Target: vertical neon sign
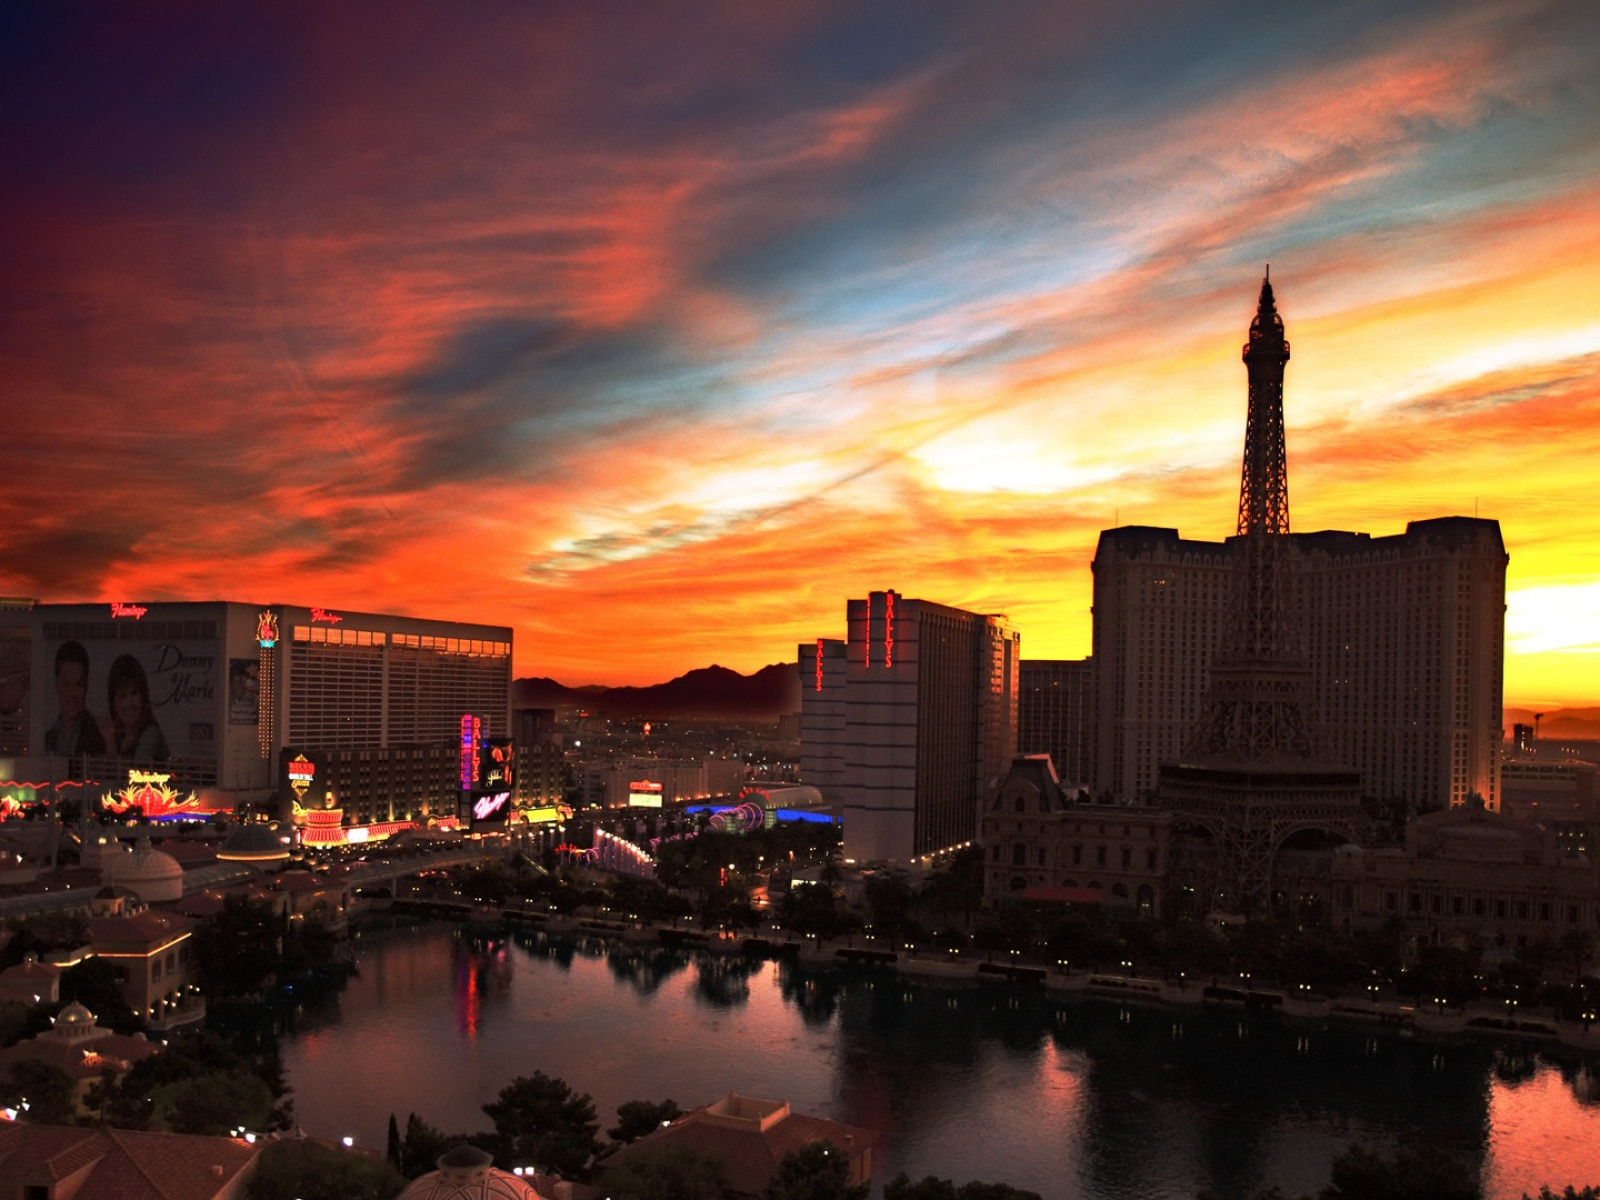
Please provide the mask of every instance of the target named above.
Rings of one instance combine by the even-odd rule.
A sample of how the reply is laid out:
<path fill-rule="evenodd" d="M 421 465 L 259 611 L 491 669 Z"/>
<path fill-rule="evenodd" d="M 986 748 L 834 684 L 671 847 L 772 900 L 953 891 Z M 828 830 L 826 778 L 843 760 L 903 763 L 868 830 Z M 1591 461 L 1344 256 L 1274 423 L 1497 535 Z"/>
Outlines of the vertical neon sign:
<path fill-rule="evenodd" d="M 276 702 L 275 697 L 275 647 L 279 638 L 279 626 L 276 614 L 268 609 L 258 614 L 257 632 L 258 648 L 258 739 L 262 759 L 270 758 L 275 737 Z"/>
<path fill-rule="evenodd" d="M 471 714 L 462 714 L 460 726 L 460 760 L 459 773 L 461 790 L 468 791 L 476 784 L 479 770 L 477 752 L 478 742 L 481 728 L 479 719 Z"/>
<path fill-rule="evenodd" d="M 823 639 L 819 638 L 816 642 L 815 675 L 815 690 L 820 693 L 823 689 L 824 665 L 823 660 Z"/>
<path fill-rule="evenodd" d="M 894 607 L 895 593 L 888 590 L 885 595 L 884 667 L 888 668 L 893 666 L 894 634 Z"/>

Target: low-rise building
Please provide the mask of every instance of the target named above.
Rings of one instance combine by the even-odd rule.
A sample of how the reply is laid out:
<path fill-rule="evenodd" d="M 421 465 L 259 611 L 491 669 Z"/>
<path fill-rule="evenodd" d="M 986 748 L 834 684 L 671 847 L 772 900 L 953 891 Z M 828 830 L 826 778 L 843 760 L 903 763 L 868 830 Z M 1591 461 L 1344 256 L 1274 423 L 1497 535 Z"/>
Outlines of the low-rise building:
<path fill-rule="evenodd" d="M 89 926 L 92 953 L 115 965 L 126 1001 L 135 1014 L 159 1030 L 204 1015 L 193 976 L 191 937 L 196 922 L 178 913 L 153 911 L 129 894 L 107 887 L 95 896 Z"/>
<path fill-rule="evenodd" d="M 1060 902 L 1088 902 L 1130 907 L 1143 914 L 1158 915 L 1163 909 L 1170 836 L 1171 815 L 1149 806 L 1092 802 L 1086 789 L 1062 784 L 1048 755 L 1020 755 L 985 800 L 980 837 L 985 863 L 985 897 L 991 903 L 1004 898 Z"/>
<path fill-rule="evenodd" d="M 1404 848 L 1365 850 L 1352 845 L 1335 850 L 1332 865 L 1335 922 L 1345 926 L 1377 925 L 1394 917 L 1438 937 L 1467 935 L 1494 946 L 1522 946 L 1539 939 L 1558 941 L 1570 931 L 1594 935 L 1600 927 L 1600 893 L 1596 873 L 1587 856 L 1563 852 L 1557 834 L 1543 826 L 1489 811 L 1478 804 L 1418 816 L 1408 824 Z"/>
<path fill-rule="evenodd" d="M 849 1158 L 848 1183 L 853 1186 L 870 1182 L 873 1147 L 879 1136 L 876 1132 L 794 1112 L 787 1101 L 753 1099 L 731 1092 L 722 1099 L 693 1110 L 618 1152 L 619 1157 L 647 1151 L 651 1147 L 680 1146 L 723 1161 L 729 1182 L 724 1195 L 731 1200 L 753 1200 L 765 1191 L 786 1155 L 825 1140 Z"/>
<path fill-rule="evenodd" d="M 51 1029 L 0 1050 L 0 1075 L 4 1075 L 15 1064 L 26 1061 L 40 1061 L 61 1070 L 75 1081 L 77 1105 L 84 1107 L 89 1088 L 107 1076 L 118 1083 L 137 1062 L 158 1052 L 159 1046 L 140 1034 L 126 1036 L 98 1026 L 95 1015 L 80 1003 L 74 1002 L 65 1006 L 53 1020 Z"/>
<path fill-rule="evenodd" d="M 1585 853 L 1593 852 L 1596 831 L 1600 826 L 1600 765 L 1575 758 L 1555 761 L 1523 758 L 1506 761 L 1501 768 L 1502 788 L 1501 811 L 1507 815 L 1541 824 L 1555 833 L 1564 850 Z"/>
<path fill-rule="evenodd" d="M 53 1004 L 59 1001 L 59 986 L 62 968 L 54 963 L 41 962 L 36 954 L 27 953 L 22 962 L 0 971 L 0 1002 L 22 1003 L 31 1006 L 37 1004 Z"/>
<path fill-rule="evenodd" d="M 117 1197 L 121 1200 L 237 1200 L 242 1197 L 262 1146 L 238 1139 L 102 1128 L 74 1128 L 0 1121 L 0 1196 L 40 1200 L 71 1200 L 75 1197 Z"/>

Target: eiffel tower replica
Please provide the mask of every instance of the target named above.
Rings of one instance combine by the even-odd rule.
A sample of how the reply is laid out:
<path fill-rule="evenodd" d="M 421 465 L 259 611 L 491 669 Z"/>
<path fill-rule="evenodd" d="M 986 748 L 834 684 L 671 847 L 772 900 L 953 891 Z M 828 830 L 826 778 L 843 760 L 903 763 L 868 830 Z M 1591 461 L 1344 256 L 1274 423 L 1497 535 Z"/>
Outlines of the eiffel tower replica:
<path fill-rule="evenodd" d="M 1311 672 L 1294 606 L 1283 404 L 1283 377 L 1291 351 L 1275 304 L 1269 266 L 1243 352 L 1249 383 L 1248 412 L 1237 526 L 1233 619 L 1210 663 L 1208 699 L 1179 761 L 1160 766 L 1157 802 L 1182 823 L 1206 832 L 1216 849 L 1217 883 L 1206 907 L 1240 913 L 1265 911 L 1270 904 L 1274 859 L 1286 839 L 1311 829 L 1359 842 L 1363 831 L 1359 772 L 1325 761 L 1317 738 Z"/>

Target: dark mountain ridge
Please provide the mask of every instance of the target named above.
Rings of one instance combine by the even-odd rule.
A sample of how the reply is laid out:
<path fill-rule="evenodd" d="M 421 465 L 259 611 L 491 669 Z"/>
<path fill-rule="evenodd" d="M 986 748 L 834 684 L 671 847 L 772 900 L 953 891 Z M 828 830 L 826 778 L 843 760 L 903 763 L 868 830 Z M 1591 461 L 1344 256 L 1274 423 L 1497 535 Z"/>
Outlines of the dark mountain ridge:
<path fill-rule="evenodd" d="M 609 716 L 672 717 L 750 717 L 773 718 L 800 710 L 800 688 L 797 663 L 769 664 L 748 677 L 718 665 L 696 669 L 665 683 L 642 687 L 566 686 L 552 679 L 539 677 L 514 680 L 513 703 L 517 707 L 579 708 Z"/>

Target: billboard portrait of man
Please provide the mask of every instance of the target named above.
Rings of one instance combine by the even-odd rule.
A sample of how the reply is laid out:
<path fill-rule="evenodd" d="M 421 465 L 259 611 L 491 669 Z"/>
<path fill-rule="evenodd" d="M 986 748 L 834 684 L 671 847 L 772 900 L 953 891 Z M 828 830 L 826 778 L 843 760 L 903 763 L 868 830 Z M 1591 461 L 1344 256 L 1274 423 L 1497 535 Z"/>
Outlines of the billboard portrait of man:
<path fill-rule="evenodd" d="M 259 663 L 257 659 L 235 658 L 229 661 L 228 688 L 228 719 L 230 724 L 255 726 L 259 721 Z"/>
<path fill-rule="evenodd" d="M 106 738 L 102 725 L 87 708 L 90 667 L 88 652 L 79 641 L 65 641 L 58 648 L 54 658 L 54 682 L 58 713 L 54 724 L 46 731 L 44 739 L 45 753 L 72 756 L 83 754 L 103 755 L 106 751 Z"/>

